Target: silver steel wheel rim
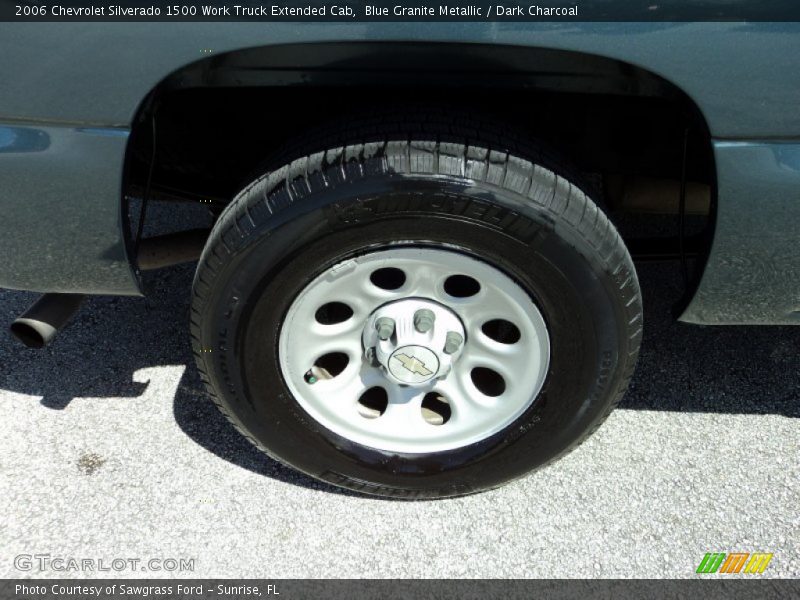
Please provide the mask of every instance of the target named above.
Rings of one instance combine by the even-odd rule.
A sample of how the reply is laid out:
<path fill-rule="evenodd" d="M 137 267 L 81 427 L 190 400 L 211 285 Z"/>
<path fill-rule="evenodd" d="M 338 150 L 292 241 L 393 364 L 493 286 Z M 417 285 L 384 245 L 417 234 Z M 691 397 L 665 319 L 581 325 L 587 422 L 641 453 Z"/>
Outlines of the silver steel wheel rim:
<path fill-rule="evenodd" d="M 294 300 L 287 313 L 279 335 L 279 365 L 285 382 L 301 407 L 318 423 L 348 440 L 379 450 L 402 453 L 430 453 L 455 449 L 481 441 L 510 425 L 532 405 L 544 384 L 550 357 L 549 335 L 543 317 L 529 295 L 505 273 L 484 262 L 450 249 L 401 247 L 369 253 L 334 265 L 309 283 Z M 387 342 L 402 338 L 432 340 L 402 351 L 402 360 L 427 377 L 428 366 L 411 356 L 416 346 L 423 346 L 443 361 L 452 360 L 448 371 L 411 385 L 401 384 L 375 356 L 381 352 L 364 347 L 376 338 L 375 318 L 381 310 L 398 317 L 397 332 Z M 434 328 L 425 334 L 409 331 L 403 310 L 430 307 L 438 314 L 435 322 L 452 329 L 458 327 L 449 315 L 455 315 L 463 327 L 463 342 L 454 357 L 442 351 L 443 332 Z M 445 290 L 454 275 L 465 276 L 480 284 L 479 292 L 467 297 L 455 297 Z M 398 289 L 384 289 L 372 281 L 371 274 L 388 268 L 401 270 L 406 278 Z M 318 310 L 332 303 L 345 304 L 353 313 L 341 322 L 318 322 Z M 486 323 L 512 323 L 520 337 L 514 343 L 488 335 Z M 387 404 L 378 416 L 360 401 L 367 390 L 384 389 Z M 346 356 L 346 366 L 333 376 L 329 370 L 314 366 L 321 358 L 335 354 Z M 431 411 L 423 406 L 432 397 L 443 398 L 449 412 L 448 418 L 430 417 Z M 476 373 L 483 375 L 488 370 L 501 377 L 505 388 L 495 396 L 497 389 L 487 390 Z M 428 355 L 419 350 L 418 354 L 429 363 Z"/>

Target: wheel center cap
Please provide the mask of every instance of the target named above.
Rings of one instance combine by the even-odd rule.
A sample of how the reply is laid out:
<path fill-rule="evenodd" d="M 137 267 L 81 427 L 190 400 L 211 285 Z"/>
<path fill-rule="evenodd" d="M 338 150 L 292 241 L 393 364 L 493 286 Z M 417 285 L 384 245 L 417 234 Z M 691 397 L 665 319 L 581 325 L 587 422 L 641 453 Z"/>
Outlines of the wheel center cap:
<path fill-rule="evenodd" d="M 439 360 L 436 354 L 426 347 L 415 345 L 401 347 L 390 355 L 387 367 L 389 371 L 397 380 L 411 385 L 423 383 L 433 378 L 439 370 Z"/>
<path fill-rule="evenodd" d="M 434 379 L 445 377 L 461 353 L 465 341 L 465 331 L 460 319 L 453 311 L 439 303 L 422 298 L 407 298 L 386 303 L 373 312 L 365 323 L 362 339 L 366 359 L 382 369 L 386 377 L 396 384 L 412 386 L 423 386 Z"/>

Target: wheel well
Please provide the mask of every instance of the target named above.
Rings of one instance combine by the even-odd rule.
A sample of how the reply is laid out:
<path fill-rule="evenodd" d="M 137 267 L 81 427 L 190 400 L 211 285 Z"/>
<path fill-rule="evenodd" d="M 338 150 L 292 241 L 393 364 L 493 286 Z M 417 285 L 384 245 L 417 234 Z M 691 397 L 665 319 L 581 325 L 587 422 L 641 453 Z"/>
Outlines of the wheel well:
<path fill-rule="evenodd" d="M 704 240 L 698 254 L 707 248 L 713 222 L 715 172 L 707 123 L 693 101 L 672 83 L 651 72 L 628 63 L 578 52 L 517 46 L 439 43 L 361 43 L 302 44 L 251 48 L 205 58 L 176 71 L 159 83 L 142 102 L 133 124 L 126 161 L 125 198 L 141 197 L 150 171 L 153 143 L 151 131 L 156 130 L 156 149 L 152 172 L 151 198 L 205 203 L 220 209 L 252 178 L 258 165 L 308 127 L 341 118 L 374 104 L 402 107 L 421 103 L 482 112 L 557 149 L 593 180 L 627 242 L 644 230 L 671 238 L 677 237 L 680 181 L 687 182 L 686 208 L 697 218 L 692 231 Z"/>

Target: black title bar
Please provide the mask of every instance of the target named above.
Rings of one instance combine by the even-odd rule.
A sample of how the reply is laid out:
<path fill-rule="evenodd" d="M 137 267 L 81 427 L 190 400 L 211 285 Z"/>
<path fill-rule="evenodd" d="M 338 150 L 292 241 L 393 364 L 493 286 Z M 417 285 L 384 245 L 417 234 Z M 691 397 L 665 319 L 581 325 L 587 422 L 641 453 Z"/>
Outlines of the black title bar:
<path fill-rule="evenodd" d="M 791 0 L 507 0 L 492 1 L 402 0 L 398 1 L 332 0 L 286 0 L 277 2 L 244 0 L 175 0 L 171 3 L 160 0 L 51 0 L 0 0 L 0 21 L 50 22 L 67 21 L 182 21 L 365 22 L 400 21 L 429 22 L 568 22 L 572 21 L 595 22 L 664 22 L 723 21 L 800 22 L 800 0 Z"/>

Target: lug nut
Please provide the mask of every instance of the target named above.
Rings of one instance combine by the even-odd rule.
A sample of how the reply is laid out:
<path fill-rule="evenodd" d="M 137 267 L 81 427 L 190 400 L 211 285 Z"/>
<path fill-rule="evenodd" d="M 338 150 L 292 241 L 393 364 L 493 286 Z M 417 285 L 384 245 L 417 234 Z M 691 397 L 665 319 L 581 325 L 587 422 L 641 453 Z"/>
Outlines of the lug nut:
<path fill-rule="evenodd" d="M 429 331 L 433 328 L 435 320 L 435 315 L 431 310 L 425 309 L 420 309 L 415 312 L 414 317 L 414 325 L 417 331 L 421 333 L 425 333 Z"/>
<path fill-rule="evenodd" d="M 379 367 L 380 365 L 376 355 L 375 349 L 374 347 L 366 348 L 365 355 L 368 364 L 374 367 Z"/>
<path fill-rule="evenodd" d="M 447 332 L 444 348 L 444 352 L 449 355 L 455 353 L 460 348 L 463 341 L 462 335 L 456 332 Z"/>
<path fill-rule="evenodd" d="M 380 317 L 375 323 L 375 328 L 377 332 L 379 339 L 385 341 L 389 339 L 392 335 L 395 328 L 395 324 L 394 320 L 388 317 Z"/>

